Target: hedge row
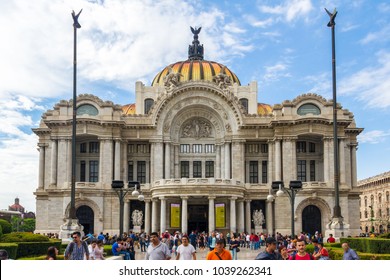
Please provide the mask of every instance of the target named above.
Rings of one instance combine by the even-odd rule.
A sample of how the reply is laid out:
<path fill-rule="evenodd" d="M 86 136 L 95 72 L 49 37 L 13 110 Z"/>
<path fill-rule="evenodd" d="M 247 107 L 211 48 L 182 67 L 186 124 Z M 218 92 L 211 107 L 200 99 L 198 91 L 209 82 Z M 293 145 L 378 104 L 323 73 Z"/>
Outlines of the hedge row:
<path fill-rule="evenodd" d="M 389 239 L 377 238 L 340 238 L 340 243 L 342 243 L 347 242 L 351 248 L 358 251 L 367 253 L 376 254 L 388 254 L 390 251 L 390 241 Z"/>

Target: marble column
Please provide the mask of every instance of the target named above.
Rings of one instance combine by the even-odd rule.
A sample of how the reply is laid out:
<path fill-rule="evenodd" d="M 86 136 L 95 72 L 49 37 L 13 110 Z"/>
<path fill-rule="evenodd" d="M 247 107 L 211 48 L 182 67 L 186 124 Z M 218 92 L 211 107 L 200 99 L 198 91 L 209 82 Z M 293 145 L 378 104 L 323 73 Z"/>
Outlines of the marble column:
<path fill-rule="evenodd" d="M 130 228 L 129 229 L 130 223 L 130 205 L 131 201 L 129 200 L 125 200 L 124 205 L 124 213 L 123 220 L 124 218 L 123 225 L 123 231 L 127 233 L 128 233 Z"/>
<path fill-rule="evenodd" d="M 180 152 L 179 146 L 180 145 L 176 144 L 174 146 L 174 178 L 178 178 L 182 177 L 180 175 L 179 167 L 180 169 L 179 160 L 179 150 Z"/>
<path fill-rule="evenodd" d="M 122 175 L 123 180 L 126 182 L 128 181 L 128 146 L 127 142 L 123 142 L 125 143 L 122 143 L 122 155 L 123 153 L 122 164 L 123 168 Z"/>
<path fill-rule="evenodd" d="M 339 138 L 339 166 L 340 186 L 345 184 L 346 182 L 346 177 L 345 158 L 345 141 L 343 138 Z"/>
<path fill-rule="evenodd" d="M 357 164 L 356 159 L 357 143 L 351 143 L 351 168 L 352 186 L 353 188 L 357 187 Z"/>
<path fill-rule="evenodd" d="M 267 201 L 266 202 L 266 224 L 267 234 L 271 234 L 274 233 L 274 226 L 273 219 L 274 215 L 273 210 L 273 202 Z"/>
<path fill-rule="evenodd" d="M 181 232 L 183 233 L 187 233 L 188 235 L 188 205 L 187 207 L 188 201 L 188 197 L 184 196 L 182 198 L 181 196 L 182 202 L 182 209 L 181 226 Z"/>
<path fill-rule="evenodd" d="M 267 180 L 268 178 L 267 183 L 274 181 L 275 175 L 273 174 L 274 166 L 274 143 L 270 141 L 268 141 L 268 159 Z"/>
<path fill-rule="evenodd" d="M 245 200 L 245 231 L 250 234 L 251 232 L 251 210 L 250 208 L 251 204 L 251 200 Z"/>
<path fill-rule="evenodd" d="M 216 178 L 221 178 L 221 152 L 220 145 L 216 145 L 215 147 L 216 151 L 215 149 L 216 155 Z"/>
<path fill-rule="evenodd" d="M 38 185 L 38 189 L 42 189 L 44 188 L 45 176 L 45 144 L 38 144 L 39 148 L 39 176 Z"/>
<path fill-rule="evenodd" d="M 230 143 L 225 143 L 225 177 L 226 179 L 230 179 L 231 177 L 230 168 L 231 170 L 231 162 L 230 147 Z"/>
<path fill-rule="evenodd" d="M 160 209 L 160 231 L 161 233 L 165 231 L 167 229 L 166 224 L 166 203 L 167 201 L 165 197 L 160 197 L 160 204 L 161 202 Z"/>
<path fill-rule="evenodd" d="M 209 218 L 208 216 L 209 222 L 208 220 L 209 226 L 209 232 L 211 232 L 215 231 L 215 197 L 211 196 L 209 198 L 208 196 L 209 202 Z"/>
<path fill-rule="evenodd" d="M 237 197 L 231 197 L 230 200 L 230 232 L 236 233 L 237 232 L 236 219 L 236 203 Z"/>
<path fill-rule="evenodd" d="M 151 212 L 150 214 L 151 201 L 147 199 L 145 199 L 145 214 L 144 219 L 145 223 L 144 228 L 146 233 L 149 234 L 151 233 L 151 222 L 150 218 Z"/>
<path fill-rule="evenodd" d="M 65 183 L 67 180 L 67 175 L 68 169 L 67 171 L 68 166 L 67 161 L 67 157 L 68 153 L 67 148 L 67 140 L 64 138 L 60 138 L 59 140 L 58 138 L 57 149 L 57 187 L 63 188 L 65 185 L 66 187 Z"/>
<path fill-rule="evenodd" d="M 323 152 L 323 165 L 324 169 L 323 174 L 323 178 L 324 182 L 328 183 L 329 181 L 329 144 L 330 139 L 326 137 L 324 137 L 323 140 L 324 151 Z"/>
<path fill-rule="evenodd" d="M 114 180 L 120 180 L 121 178 L 120 174 L 121 166 L 121 156 L 120 158 L 121 152 L 121 141 L 118 139 L 116 139 L 115 142 L 115 152 L 114 157 L 115 155 L 114 172 Z"/>
<path fill-rule="evenodd" d="M 225 175 L 225 145 L 223 144 L 220 145 L 221 161 L 220 160 L 221 164 L 221 178 L 226 178 Z"/>
<path fill-rule="evenodd" d="M 57 184 L 57 140 L 53 139 L 51 142 L 51 170 L 50 185 L 54 185 L 53 186 Z"/>
<path fill-rule="evenodd" d="M 171 178 L 170 169 L 171 171 L 171 160 L 170 156 L 171 156 L 170 148 L 171 144 L 169 143 L 165 143 L 165 174 L 164 178 L 167 179 Z"/>
<path fill-rule="evenodd" d="M 158 223 L 158 214 L 157 203 L 158 203 L 157 199 L 152 199 L 152 230 L 150 231 L 155 232 L 157 232 L 159 228 Z"/>
<path fill-rule="evenodd" d="M 276 181 L 280 181 L 282 179 L 281 176 L 281 141 L 280 139 L 276 139 L 275 142 L 275 179 Z"/>
<path fill-rule="evenodd" d="M 237 231 L 241 233 L 245 231 L 244 226 L 245 221 L 244 208 L 244 201 L 242 200 L 238 200 L 238 209 L 237 226 Z"/>

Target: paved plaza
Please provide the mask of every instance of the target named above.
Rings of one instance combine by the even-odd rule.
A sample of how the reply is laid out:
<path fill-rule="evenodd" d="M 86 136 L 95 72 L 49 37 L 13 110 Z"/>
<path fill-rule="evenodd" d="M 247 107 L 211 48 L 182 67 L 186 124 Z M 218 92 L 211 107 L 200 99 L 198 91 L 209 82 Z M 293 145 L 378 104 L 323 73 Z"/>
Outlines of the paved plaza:
<path fill-rule="evenodd" d="M 258 253 L 259 253 L 264 250 L 264 246 L 257 250 L 252 250 L 245 248 L 240 248 L 240 252 L 237 253 L 238 257 L 238 260 L 254 260 Z M 210 251 L 207 247 L 205 250 L 200 250 L 198 247 L 196 253 L 197 260 L 205 260 L 208 252 Z M 136 249 L 136 260 L 144 260 L 145 258 L 145 252 L 141 252 L 140 250 Z M 172 255 L 172 260 L 176 259 L 175 258 L 174 252 Z"/>

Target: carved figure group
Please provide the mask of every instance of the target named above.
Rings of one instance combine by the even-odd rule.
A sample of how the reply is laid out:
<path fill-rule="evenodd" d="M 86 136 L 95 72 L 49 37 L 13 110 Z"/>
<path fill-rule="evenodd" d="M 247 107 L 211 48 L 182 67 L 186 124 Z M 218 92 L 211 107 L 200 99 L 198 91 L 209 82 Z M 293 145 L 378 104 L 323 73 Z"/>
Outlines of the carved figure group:
<path fill-rule="evenodd" d="M 142 211 L 138 210 L 134 210 L 132 213 L 132 221 L 134 226 L 142 226 L 143 222 L 143 215 Z"/>
<path fill-rule="evenodd" d="M 211 128 L 210 124 L 205 121 L 194 119 L 189 123 L 184 126 L 182 133 L 182 137 L 188 137 L 199 138 L 210 137 L 211 133 Z"/>
<path fill-rule="evenodd" d="M 220 88 L 225 89 L 229 86 L 231 86 L 232 85 L 230 76 L 228 76 L 225 72 L 225 66 L 224 66 L 220 69 L 220 73 L 214 76 L 213 78 L 213 82 L 215 82 Z"/>
<path fill-rule="evenodd" d="M 254 225 L 257 226 L 262 226 L 264 224 L 265 220 L 262 210 L 261 209 L 259 210 L 255 210 L 253 213 L 253 217 Z"/>
<path fill-rule="evenodd" d="M 164 86 L 165 86 L 167 90 L 172 90 L 173 88 L 178 86 L 180 77 L 183 76 L 179 73 L 175 73 L 172 68 L 173 67 L 169 67 L 167 75 L 164 78 Z"/>

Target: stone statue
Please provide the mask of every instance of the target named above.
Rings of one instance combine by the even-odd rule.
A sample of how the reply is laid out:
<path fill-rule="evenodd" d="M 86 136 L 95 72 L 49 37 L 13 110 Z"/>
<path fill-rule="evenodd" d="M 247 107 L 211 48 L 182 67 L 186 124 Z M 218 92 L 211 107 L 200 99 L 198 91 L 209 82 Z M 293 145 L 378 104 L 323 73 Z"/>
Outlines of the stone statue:
<path fill-rule="evenodd" d="M 167 75 L 164 78 L 164 85 L 167 90 L 167 91 L 171 91 L 176 87 L 179 85 L 179 80 L 182 75 L 183 74 L 177 73 L 175 73 L 172 68 L 173 67 L 169 67 Z"/>
<path fill-rule="evenodd" d="M 253 217 L 254 225 L 257 226 L 261 226 L 265 223 L 265 219 L 262 211 L 261 209 L 259 210 L 255 210 L 253 213 Z"/>
<path fill-rule="evenodd" d="M 142 211 L 138 210 L 134 210 L 132 213 L 132 221 L 134 226 L 142 226 L 143 222 L 143 215 Z"/>
<path fill-rule="evenodd" d="M 206 138 L 210 137 L 212 133 L 211 129 L 211 125 L 207 122 L 203 120 L 199 119 L 193 119 L 193 120 L 186 124 L 183 128 L 181 136 L 187 138 L 185 137 L 190 137 L 198 139 L 201 138 Z"/>
<path fill-rule="evenodd" d="M 213 78 L 213 82 L 215 82 L 220 88 L 225 89 L 229 86 L 231 86 L 232 85 L 230 76 L 228 76 L 225 72 L 225 66 L 224 66 L 220 69 L 220 73 L 214 76 Z"/>

